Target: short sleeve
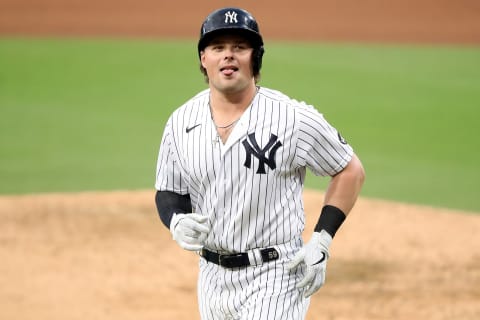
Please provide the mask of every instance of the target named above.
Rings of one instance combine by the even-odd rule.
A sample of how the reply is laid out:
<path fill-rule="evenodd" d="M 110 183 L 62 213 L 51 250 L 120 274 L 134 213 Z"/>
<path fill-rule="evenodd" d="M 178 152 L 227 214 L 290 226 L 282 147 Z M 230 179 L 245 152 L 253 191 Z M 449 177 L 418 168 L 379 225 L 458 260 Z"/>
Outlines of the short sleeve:
<path fill-rule="evenodd" d="M 338 173 L 344 169 L 351 159 L 353 154 L 353 149 L 343 138 L 337 130 L 331 125 L 327 121 L 314 107 L 302 103 L 296 108 L 297 128 L 297 153 L 299 165 L 308 167 L 315 175 L 326 176 L 332 176 Z"/>
<path fill-rule="evenodd" d="M 171 119 L 171 117 L 166 124 L 160 146 L 156 170 L 156 177 L 155 188 L 160 191 L 169 191 L 181 194 L 185 194 L 188 193 L 188 187 L 184 180 L 185 176 L 181 167 L 173 134 Z"/>

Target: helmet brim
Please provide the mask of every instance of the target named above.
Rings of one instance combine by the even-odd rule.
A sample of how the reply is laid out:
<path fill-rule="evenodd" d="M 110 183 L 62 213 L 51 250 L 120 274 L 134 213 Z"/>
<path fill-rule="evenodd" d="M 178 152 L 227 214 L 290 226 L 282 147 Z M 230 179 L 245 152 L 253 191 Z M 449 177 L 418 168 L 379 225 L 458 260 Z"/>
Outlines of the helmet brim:
<path fill-rule="evenodd" d="M 263 40 L 260 34 L 252 30 L 237 27 L 233 26 L 229 27 L 228 26 L 216 29 L 209 32 L 205 33 L 198 43 L 198 50 L 199 54 L 209 45 L 211 41 L 220 36 L 227 35 L 239 35 L 247 39 L 253 48 L 258 48 L 263 46 Z"/>

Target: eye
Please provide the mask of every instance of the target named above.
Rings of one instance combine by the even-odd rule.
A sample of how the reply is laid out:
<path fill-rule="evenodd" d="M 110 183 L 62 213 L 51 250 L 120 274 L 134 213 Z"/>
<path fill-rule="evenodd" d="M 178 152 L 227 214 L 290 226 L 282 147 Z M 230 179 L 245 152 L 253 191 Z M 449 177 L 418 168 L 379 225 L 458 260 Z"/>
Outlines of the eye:
<path fill-rule="evenodd" d="M 237 51 L 242 51 L 247 49 L 249 47 L 244 43 L 239 43 L 234 45 L 234 49 Z"/>
<path fill-rule="evenodd" d="M 211 47 L 211 49 L 215 51 L 219 51 L 223 50 L 224 46 L 221 44 L 213 44 Z"/>

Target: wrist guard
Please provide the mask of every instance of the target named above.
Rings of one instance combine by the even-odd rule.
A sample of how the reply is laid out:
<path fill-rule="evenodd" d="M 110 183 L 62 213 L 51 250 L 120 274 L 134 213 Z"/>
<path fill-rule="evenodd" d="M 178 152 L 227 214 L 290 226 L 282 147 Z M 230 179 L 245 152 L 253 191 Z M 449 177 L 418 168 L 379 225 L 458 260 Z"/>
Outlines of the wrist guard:
<path fill-rule="evenodd" d="M 346 218 L 346 216 L 343 211 L 336 207 L 331 205 L 325 205 L 322 209 L 318 222 L 314 230 L 316 232 L 321 232 L 322 229 L 329 233 L 332 239 L 337 231 Z"/>

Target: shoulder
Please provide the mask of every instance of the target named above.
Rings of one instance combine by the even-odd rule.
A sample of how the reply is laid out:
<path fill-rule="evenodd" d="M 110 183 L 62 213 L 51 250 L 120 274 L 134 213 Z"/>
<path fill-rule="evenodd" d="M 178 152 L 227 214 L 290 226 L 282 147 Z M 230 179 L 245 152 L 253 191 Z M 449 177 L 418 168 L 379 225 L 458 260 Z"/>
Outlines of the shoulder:
<path fill-rule="evenodd" d="M 260 87 L 258 93 L 259 91 L 259 95 L 265 99 L 267 99 L 285 103 L 288 103 L 292 99 L 285 94 L 277 90 L 272 89 L 264 87 Z"/>
<path fill-rule="evenodd" d="M 208 107 L 209 95 L 209 88 L 200 92 L 185 102 L 179 107 L 173 111 L 168 120 L 168 121 L 172 126 L 174 130 L 178 129 L 180 125 L 180 127 L 187 126 L 189 121 L 194 121 L 200 114 L 205 113 L 205 109 Z"/>
<path fill-rule="evenodd" d="M 311 112 L 318 113 L 317 109 L 312 105 L 309 104 L 304 101 L 300 101 L 291 97 L 280 91 L 267 88 L 261 87 L 258 93 L 265 99 L 277 102 L 280 105 L 286 108 L 291 110 L 292 112 L 297 113 L 302 115 L 307 114 Z"/>
<path fill-rule="evenodd" d="M 209 95 L 209 89 L 207 89 L 200 92 L 185 102 L 172 113 L 171 118 L 175 118 L 179 116 L 183 116 L 186 113 L 188 113 L 192 111 L 192 109 L 198 108 L 198 107 L 208 103 Z"/>

